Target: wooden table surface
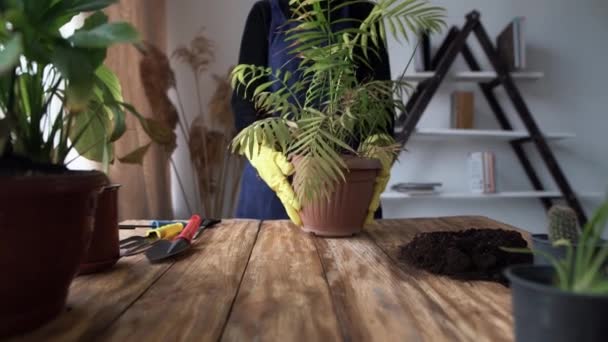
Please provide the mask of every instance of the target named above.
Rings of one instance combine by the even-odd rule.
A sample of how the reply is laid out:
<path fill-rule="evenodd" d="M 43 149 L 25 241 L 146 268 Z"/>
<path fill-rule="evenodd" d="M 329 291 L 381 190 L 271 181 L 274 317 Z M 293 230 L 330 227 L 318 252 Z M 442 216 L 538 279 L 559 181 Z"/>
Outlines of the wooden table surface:
<path fill-rule="evenodd" d="M 399 246 L 409 241 L 419 232 L 474 228 L 515 228 L 481 217 L 452 217 L 448 218 L 393 220 L 378 221 L 356 237 L 344 239 L 323 239 L 307 234 L 285 221 L 226 220 L 216 228 L 205 231 L 188 255 L 165 263 L 151 264 L 141 255 L 121 259 L 112 271 L 101 274 L 79 277 L 72 284 L 66 310 L 58 319 L 31 333 L 14 340 L 49 341 L 86 341 L 97 340 L 122 341 L 360 341 L 513 341 L 510 291 L 501 285 L 485 282 L 460 282 L 415 269 L 397 259 Z"/>

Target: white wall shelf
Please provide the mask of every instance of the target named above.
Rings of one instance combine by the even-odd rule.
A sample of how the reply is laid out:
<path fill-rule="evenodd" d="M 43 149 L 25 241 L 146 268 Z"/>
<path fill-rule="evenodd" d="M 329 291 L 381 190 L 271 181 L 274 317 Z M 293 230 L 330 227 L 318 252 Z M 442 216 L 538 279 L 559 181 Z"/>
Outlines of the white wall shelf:
<path fill-rule="evenodd" d="M 494 80 L 497 76 L 496 72 L 490 71 L 481 71 L 477 72 L 469 71 L 455 72 L 447 77 L 452 81 L 459 82 L 488 82 Z M 519 72 L 512 72 L 511 75 L 515 80 L 525 80 L 527 81 L 538 80 L 544 77 L 544 73 L 536 71 L 523 71 Z M 417 73 L 407 74 L 403 77 L 405 81 L 414 82 L 420 82 L 433 77 L 436 72 L 415 72 Z"/>
<path fill-rule="evenodd" d="M 436 140 L 457 138 L 458 139 L 493 139 L 503 141 L 509 141 L 511 140 L 530 137 L 531 136 L 525 131 L 486 130 L 474 129 L 452 129 L 430 128 L 417 128 L 412 137 L 412 139 L 419 140 Z M 550 140 L 558 140 L 576 138 L 575 134 L 559 132 L 553 133 L 545 133 L 545 137 Z"/>
<path fill-rule="evenodd" d="M 498 199 L 521 198 L 557 198 L 561 197 L 561 193 L 557 191 L 522 191 L 500 192 L 492 194 L 459 193 L 454 193 L 442 192 L 430 194 L 410 194 L 391 191 L 382 194 L 381 199 L 386 200 L 413 199 L 431 198 L 436 199 Z M 605 195 L 601 193 L 577 193 L 577 196 L 584 198 L 601 198 Z"/>

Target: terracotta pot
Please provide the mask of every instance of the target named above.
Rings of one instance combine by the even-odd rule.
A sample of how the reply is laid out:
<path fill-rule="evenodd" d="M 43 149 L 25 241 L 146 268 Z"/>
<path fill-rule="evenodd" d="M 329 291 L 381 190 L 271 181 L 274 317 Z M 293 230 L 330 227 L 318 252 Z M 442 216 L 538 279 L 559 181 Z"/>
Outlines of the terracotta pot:
<path fill-rule="evenodd" d="M 101 272 L 109 269 L 116 264 L 120 256 L 119 243 L 118 210 L 118 192 L 121 185 L 113 184 L 104 187 L 102 192 L 99 194 L 95 216 L 95 224 L 89 248 L 83 262 L 80 266 L 79 275 Z"/>
<path fill-rule="evenodd" d="M 105 176 L 99 172 L 68 172 L 57 175 L 38 175 L 14 177 L 0 177 L 0 269 L 2 273 L 0 284 L 0 337 L 33 329 L 53 318 L 61 312 L 65 304 L 70 284 L 75 275 L 88 247 L 93 228 L 95 207 L 98 193 L 105 183 Z"/>
<path fill-rule="evenodd" d="M 345 175 L 346 182 L 340 182 L 335 186 L 335 190 L 329 199 L 322 199 L 303 205 L 300 215 L 303 222 L 303 230 L 320 236 L 333 237 L 353 236 L 362 230 L 369 206 L 372 199 L 375 181 L 378 174 L 381 169 L 381 164 L 379 160 L 354 157 L 344 157 L 348 170 Z M 297 160 L 294 161 L 297 174 Z"/>

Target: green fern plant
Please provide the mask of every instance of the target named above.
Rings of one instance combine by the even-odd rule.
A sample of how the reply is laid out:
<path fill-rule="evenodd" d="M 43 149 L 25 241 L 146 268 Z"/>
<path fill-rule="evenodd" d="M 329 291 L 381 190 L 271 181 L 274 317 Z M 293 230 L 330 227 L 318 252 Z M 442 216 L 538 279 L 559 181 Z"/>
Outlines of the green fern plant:
<path fill-rule="evenodd" d="M 396 109 L 405 113 L 404 97 L 411 86 L 402 80 L 389 81 L 367 80 L 359 81 L 356 76 L 358 66 L 369 66 L 371 55 L 379 55 L 379 49 L 386 47 L 387 30 L 399 41 L 407 41 L 418 32 L 439 32 L 444 25 L 444 9 L 430 5 L 426 0 L 379 0 L 375 2 L 369 16 L 362 20 L 338 18 L 336 14 L 342 7 L 370 3 L 364 0 L 290 0 L 294 16 L 291 20 L 296 26 L 287 31 L 288 40 L 293 42 L 291 52 L 300 59 L 298 73 L 302 76 L 293 82 L 293 73 L 252 65 L 237 65 L 232 74 L 232 86 L 253 100 L 259 111 L 276 115 L 253 123 L 238 134 L 232 142 L 233 152 L 254 154 L 259 144 L 267 144 L 289 157 L 297 155 L 301 157 L 293 183 L 296 188 L 305 190 L 297 192 L 300 202 L 304 203 L 320 196 L 329 196 L 336 182 L 343 180 L 347 167 L 343 160 L 343 154 L 365 156 L 382 154 L 395 156 L 398 150 L 394 140 L 387 135 L 371 144 L 363 144 L 359 147 L 353 146 L 352 141 L 362 142 L 368 137 L 388 130 L 392 119 L 387 113 L 393 113 Z M 348 28 L 333 30 L 334 25 L 347 20 L 354 24 Z M 269 80 L 258 85 L 260 78 Z M 279 84 L 278 91 L 269 90 Z M 354 51 L 364 51 L 360 55 Z"/>

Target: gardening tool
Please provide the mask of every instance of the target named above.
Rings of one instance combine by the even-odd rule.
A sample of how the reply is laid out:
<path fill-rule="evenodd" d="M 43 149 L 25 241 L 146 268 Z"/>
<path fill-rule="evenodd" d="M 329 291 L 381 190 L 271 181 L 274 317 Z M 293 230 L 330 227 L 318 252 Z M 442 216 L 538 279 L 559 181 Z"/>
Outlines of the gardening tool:
<path fill-rule="evenodd" d="M 175 223 L 163 226 L 157 229 L 149 229 L 144 236 L 133 236 L 120 241 L 120 256 L 128 256 L 137 254 L 142 252 L 154 244 L 154 243 L 163 239 L 170 240 L 172 239 L 182 231 L 184 226 L 182 223 Z"/>
<path fill-rule="evenodd" d="M 195 234 L 193 238 L 193 240 L 197 240 L 200 235 L 206 228 L 210 228 L 219 223 L 221 223 L 221 220 L 219 219 L 204 219 L 201 225 Z"/>
<path fill-rule="evenodd" d="M 185 226 L 187 223 L 187 221 L 175 220 L 155 220 L 151 221 L 146 221 L 146 223 L 139 224 L 135 223 L 128 223 L 120 224 L 119 227 L 121 229 L 133 229 L 142 227 L 145 228 L 158 228 L 171 224 L 177 223 L 181 223 Z"/>
<path fill-rule="evenodd" d="M 163 240 L 159 241 L 146 251 L 146 257 L 152 262 L 158 262 L 186 251 L 190 246 L 193 238 L 199 230 L 201 225 L 201 217 L 197 215 L 193 215 L 187 225 L 176 239 L 172 241 Z"/>

